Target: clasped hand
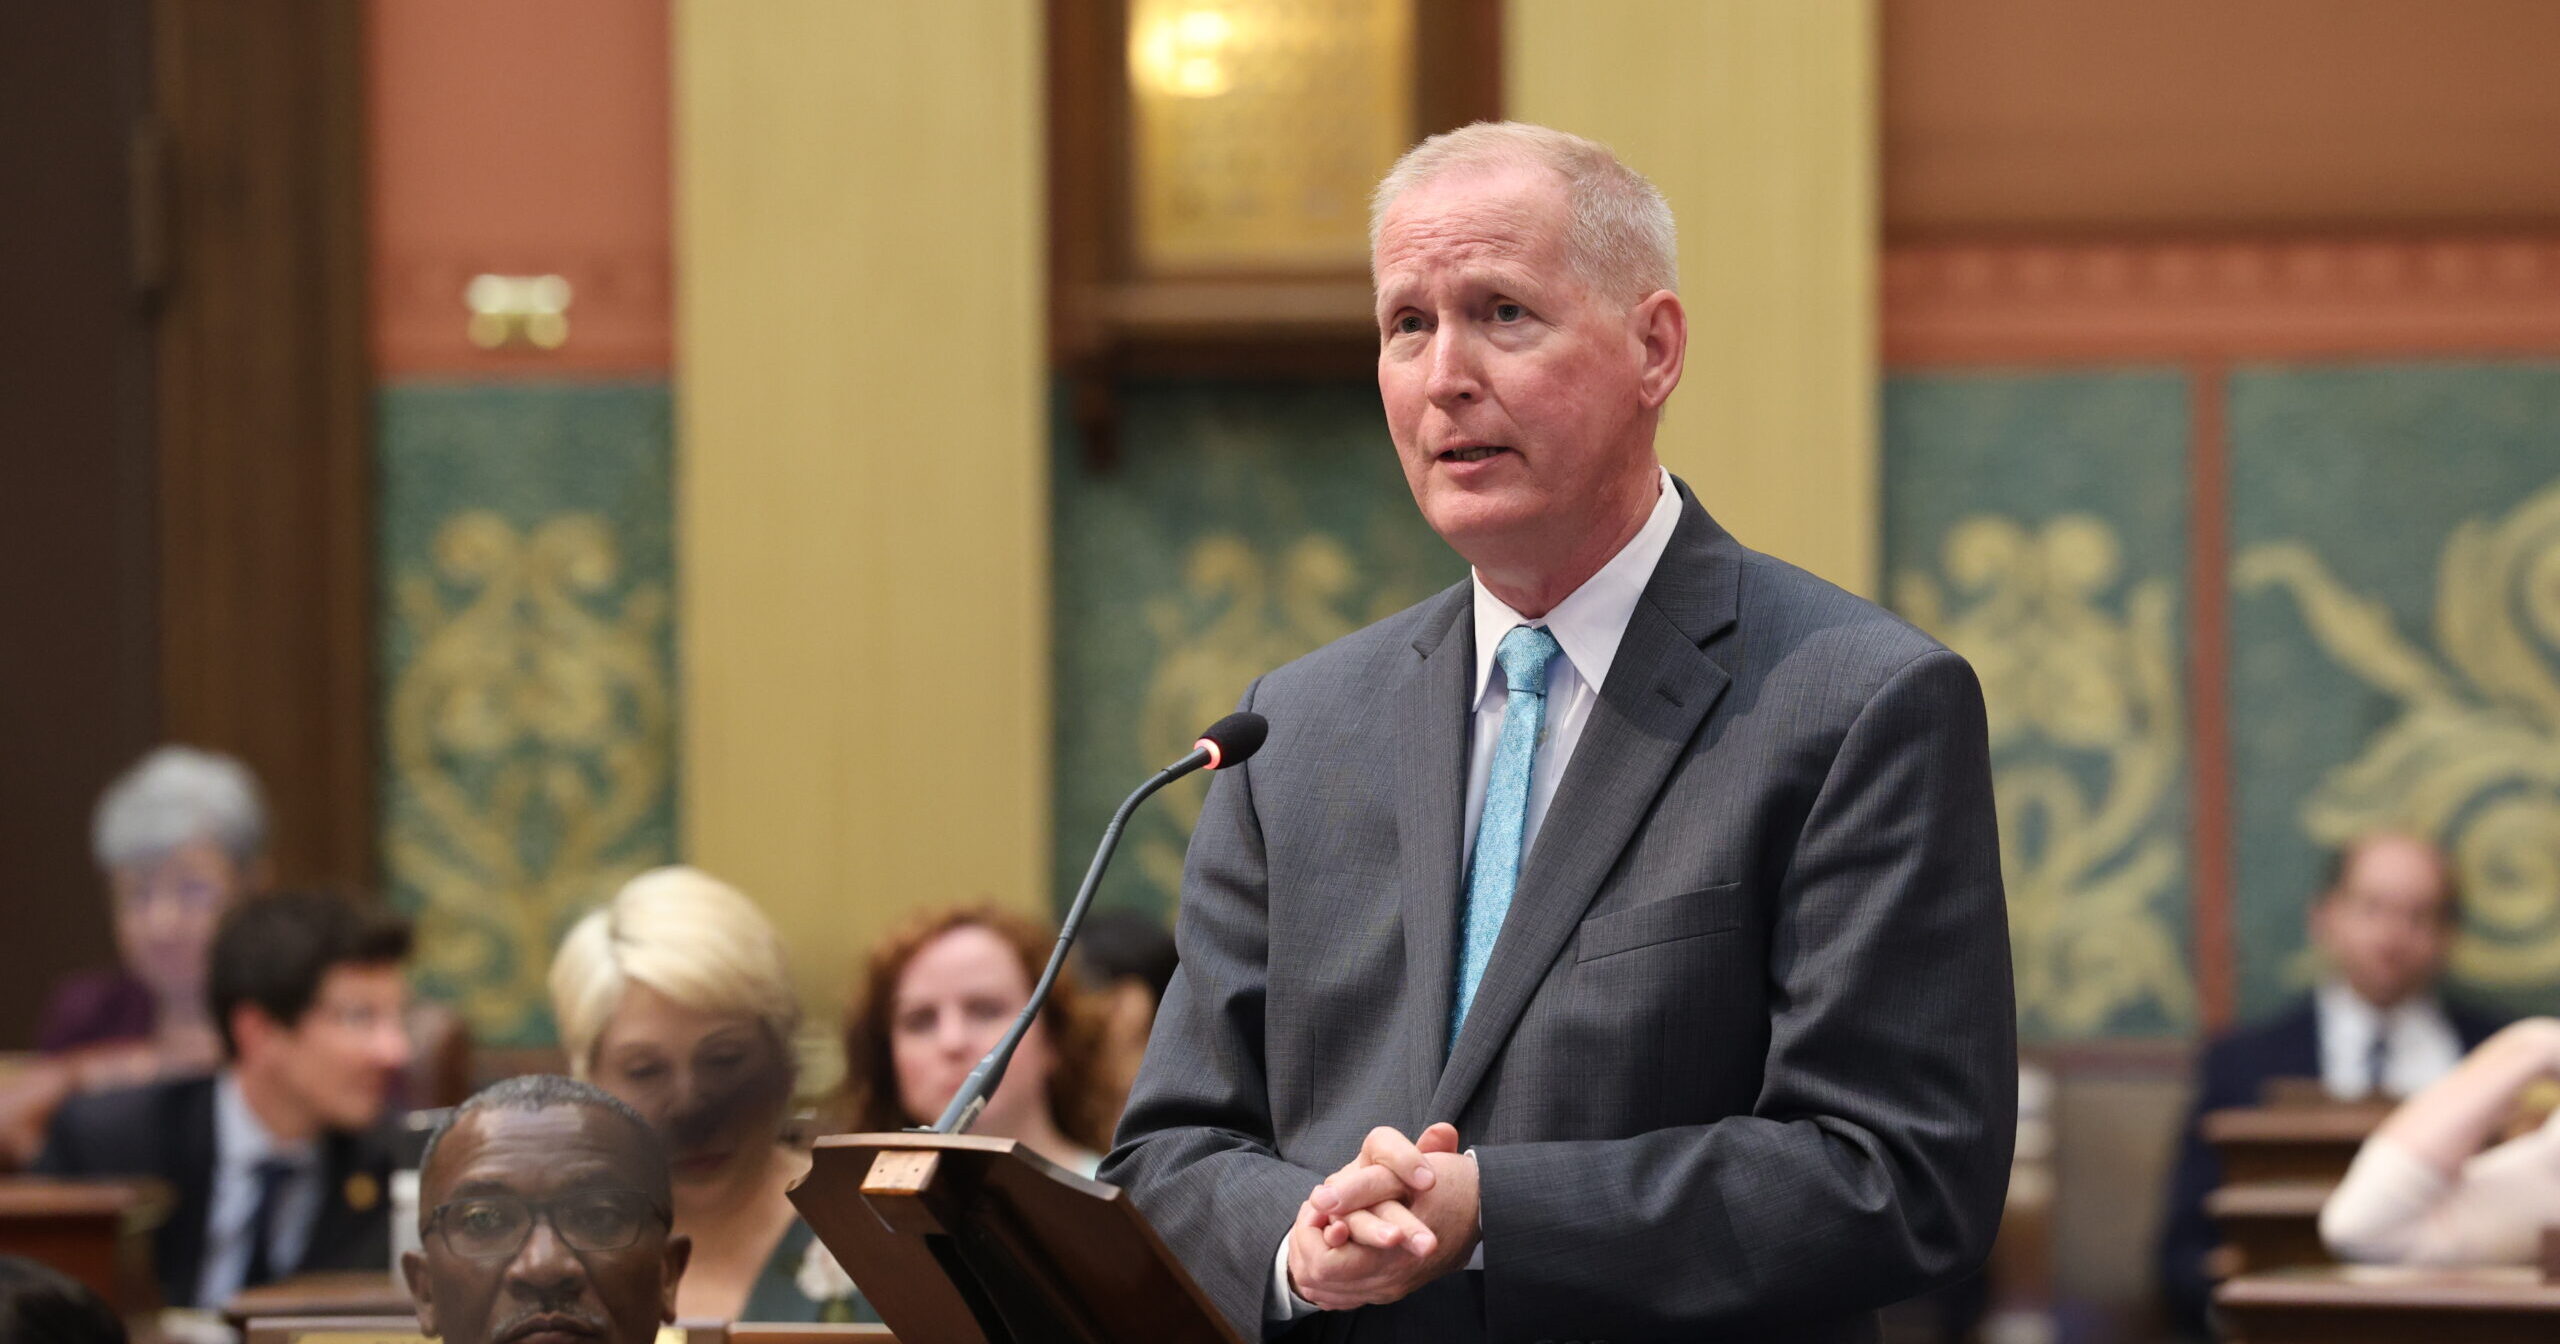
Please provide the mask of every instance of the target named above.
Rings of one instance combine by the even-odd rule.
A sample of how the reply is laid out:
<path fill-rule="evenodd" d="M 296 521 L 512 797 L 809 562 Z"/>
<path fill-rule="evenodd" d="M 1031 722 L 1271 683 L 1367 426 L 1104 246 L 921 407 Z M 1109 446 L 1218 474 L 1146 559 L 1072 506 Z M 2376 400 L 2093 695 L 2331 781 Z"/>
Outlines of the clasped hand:
<path fill-rule="evenodd" d="M 1289 1237 L 1287 1262 L 1293 1290 L 1320 1309 L 1337 1310 L 1394 1302 L 1469 1260 L 1480 1236 L 1477 1172 L 1474 1159 L 1460 1152 L 1456 1128 L 1446 1123 L 1432 1125 L 1410 1142 L 1396 1129 L 1381 1127 L 1370 1131 L 1359 1155 L 1320 1184 L 1302 1204 Z"/>

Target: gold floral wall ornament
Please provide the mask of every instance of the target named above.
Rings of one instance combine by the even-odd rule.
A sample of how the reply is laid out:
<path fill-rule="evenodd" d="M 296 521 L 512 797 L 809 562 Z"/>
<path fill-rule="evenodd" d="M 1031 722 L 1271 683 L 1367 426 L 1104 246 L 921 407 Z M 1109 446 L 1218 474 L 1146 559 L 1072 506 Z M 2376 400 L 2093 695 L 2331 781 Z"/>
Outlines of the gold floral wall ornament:
<path fill-rule="evenodd" d="M 659 650 L 669 599 L 657 581 L 623 586 L 622 568 L 610 527 L 595 513 L 558 514 L 523 532 L 493 512 L 472 509 L 449 518 L 433 534 L 430 565 L 395 576 L 396 614 L 415 646 L 390 688 L 386 717 L 395 795 L 388 837 L 390 875 L 419 899 L 419 974 L 428 984 L 454 987 L 476 1036 L 518 1040 L 543 1018 L 547 968 L 556 933 L 576 914 L 664 856 L 630 843 L 667 791 L 671 740 L 669 696 Z"/>
<path fill-rule="evenodd" d="M 1144 754 L 1149 761 L 1168 760 L 1186 749 L 1200 729 L 1233 710 L 1242 692 L 1257 676 L 1421 599 L 1431 590 L 1418 583 L 1394 582 L 1372 591 L 1347 545 L 1330 534 L 1311 531 L 1285 543 L 1276 556 L 1259 551 L 1240 534 L 1216 533 L 1197 539 L 1184 554 L 1178 590 L 1148 600 L 1144 617 L 1162 654 L 1150 676 L 1138 719 Z M 1203 790 L 1170 790 L 1157 804 L 1175 824 L 1168 834 L 1148 834 L 1138 844 L 1138 863 L 1146 879 L 1165 895 L 1169 911 L 1180 890 L 1185 844 L 1204 802 Z"/>
<path fill-rule="evenodd" d="M 2292 596 L 2315 642 L 2336 664 L 2397 705 L 2392 719 L 2364 741 L 2356 757 L 2331 771 L 2300 807 L 2303 832 L 2324 846 L 2336 846 L 2369 831 L 2398 828 L 2433 838 L 2453 855 L 2463 877 L 2466 921 L 2452 956 L 2456 972 L 2480 985 L 2542 990 L 2560 975 L 2560 480 L 2555 480 L 2496 522 L 2474 517 L 2452 531 L 2437 564 L 2434 649 L 2404 637 L 2383 602 L 2348 590 L 2308 545 L 2289 541 L 2251 546 L 2234 563 L 2234 584 L 2241 592 L 2277 589 Z"/>
<path fill-rule="evenodd" d="M 2193 983 L 2170 915 L 2184 858 L 2171 801 L 2185 747 L 2170 580 L 2141 579 L 2116 599 L 2122 565 L 2118 535 L 2100 518 L 2063 514 L 2039 527 L 2001 515 L 1973 514 L 1949 530 L 1942 551 L 1943 578 L 1907 570 L 1893 584 L 1897 608 L 1970 660 L 1984 684 L 2021 1021 L 2058 1035 L 2091 1035 L 2130 1012 L 2149 1010 L 2178 1024 L 2193 1017 Z"/>

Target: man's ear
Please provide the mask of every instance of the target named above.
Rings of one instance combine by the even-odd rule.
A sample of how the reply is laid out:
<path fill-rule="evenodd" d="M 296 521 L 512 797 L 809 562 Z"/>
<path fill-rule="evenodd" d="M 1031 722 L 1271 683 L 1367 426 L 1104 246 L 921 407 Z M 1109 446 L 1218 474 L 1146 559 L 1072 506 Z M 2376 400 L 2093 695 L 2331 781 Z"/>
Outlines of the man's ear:
<path fill-rule="evenodd" d="M 254 1057 L 262 1058 L 285 1028 L 263 1008 L 250 1001 L 233 1005 L 229 1020 L 234 1062 L 245 1062 Z"/>
<path fill-rule="evenodd" d="M 1684 370 L 1687 330 L 1685 310 L 1676 294 L 1661 289 L 1639 302 L 1629 315 L 1634 335 L 1639 344 L 1641 361 L 1639 371 L 1641 396 L 1646 409 L 1659 408 L 1677 386 Z"/>
<path fill-rule="evenodd" d="M 663 1266 L 661 1323 L 673 1324 L 677 1319 L 676 1303 L 680 1280 L 689 1262 L 692 1244 L 689 1235 L 671 1234 L 666 1240 Z"/>
<path fill-rule="evenodd" d="M 400 1266 L 412 1296 L 421 1334 L 431 1337 L 439 1337 L 440 1333 L 437 1323 L 430 1279 L 426 1272 L 424 1256 L 418 1251 L 407 1251 L 402 1254 Z"/>

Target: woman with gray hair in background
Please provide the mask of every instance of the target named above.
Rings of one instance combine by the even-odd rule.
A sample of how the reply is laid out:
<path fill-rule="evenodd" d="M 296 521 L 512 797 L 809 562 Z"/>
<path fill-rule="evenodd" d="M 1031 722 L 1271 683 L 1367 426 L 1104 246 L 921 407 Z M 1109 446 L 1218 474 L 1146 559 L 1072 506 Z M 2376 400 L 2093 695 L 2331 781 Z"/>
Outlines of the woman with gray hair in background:
<path fill-rule="evenodd" d="M 163 1067 L 215 1063 L 220 1049 L 205 1001 L 206 954 L 213 930 L 238 897 L 266 885 L 268 824 L 258 785 L 246 766 L 229 756 L 173 744 L 155 749 L 109 786 L 98 805 L 92 832 L 93 852 L 107 884 L 121 966 L 71 975 L 57 985 L 47 1004 L 38 1036 L 38 1049 L 55 1054 L 116 1042 L 151 1041 Z"/>
<path fill-rule="evenodd" d="M 40 1020 L 37 1047 L 46 1057 L 0 1087 L 0 1170 L 31 1161 L 51 1112 L 69 1095 L 216 1068 L 223 1054 L 206 999 L 207 956 L 214 929 L 232 904 L 269 884 L 267 817 L 258 784 L 246 766 L 231 756 L 170 744 L 155 749 L 110 784 L 96 807 L 91 848 L 105 880 L 120 964 L 67 974 L 50 992 Z"/>

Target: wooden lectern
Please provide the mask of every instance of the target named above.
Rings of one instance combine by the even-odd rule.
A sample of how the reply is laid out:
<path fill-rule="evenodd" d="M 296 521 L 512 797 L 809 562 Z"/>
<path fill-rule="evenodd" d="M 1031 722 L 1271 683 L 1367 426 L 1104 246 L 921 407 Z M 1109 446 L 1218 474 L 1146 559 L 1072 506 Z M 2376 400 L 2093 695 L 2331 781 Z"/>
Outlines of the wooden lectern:
<path fill-rule="evenodd" d="M 811 1171 L 789 1192 L 793 1202 L 903 1344 L 1113 1344 L 1141 1340 L 1173 1344 L 1244 1344 L 1120 1189 L 1066 1172 L 1011 1139 L 903 1132 L 832 1135 L 815 1141 Z"/>

